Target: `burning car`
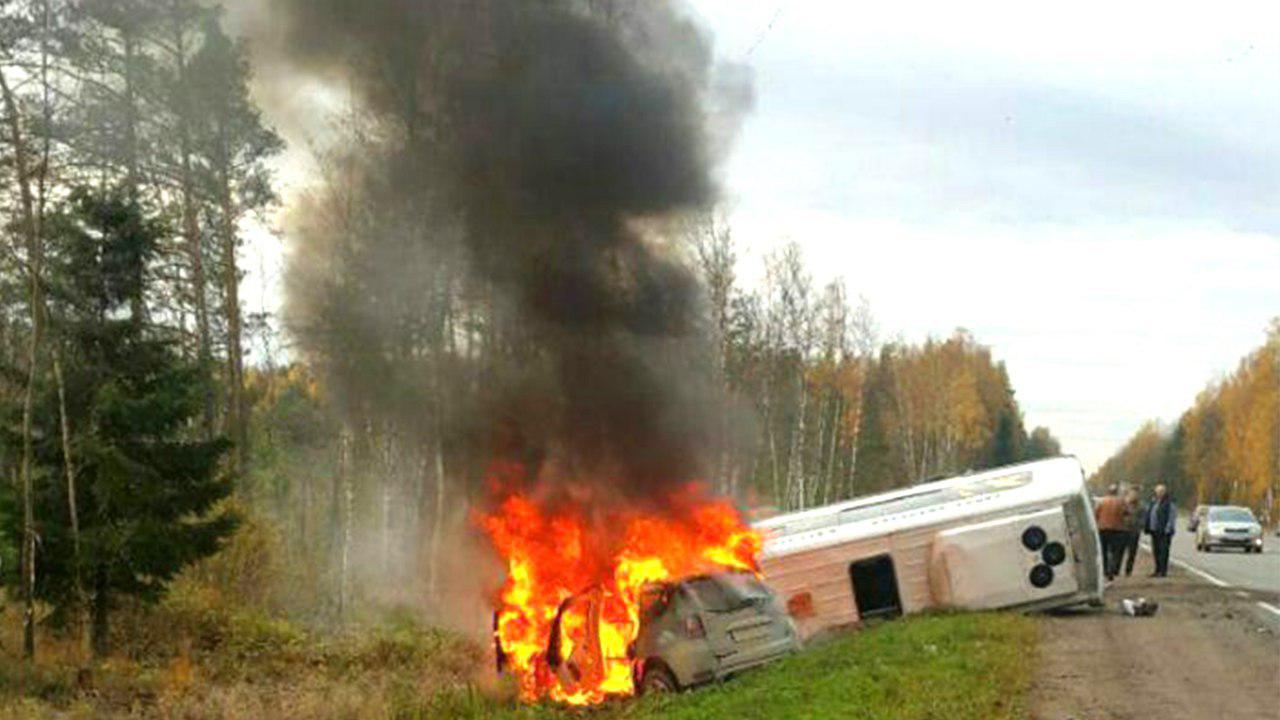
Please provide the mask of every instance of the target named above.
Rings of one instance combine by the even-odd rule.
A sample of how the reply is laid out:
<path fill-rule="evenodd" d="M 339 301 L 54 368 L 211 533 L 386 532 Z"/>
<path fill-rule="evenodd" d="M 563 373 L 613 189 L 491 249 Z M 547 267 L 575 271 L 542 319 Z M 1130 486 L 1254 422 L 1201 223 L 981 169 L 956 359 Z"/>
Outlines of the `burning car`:
<path fill-rule="evenodd" d="M 494 596 L 494 633 L 498 665 L 515 678 L 523 702 L 547 700 L 570 705 L 589 705 L 636 693 L 649 668 L 663 667 L 672 689 L 718 678 L 767 660 L 794 645 L 795 631 L 761 583 L 757 560 L 762 540 L 731 503 L 693 486 L 657 505 L 592 504 L 565 497 L 534 497 L 514 492 L 477 519 L 506 565 L 506 578 Z M 647 679 L 652 683 L 663 674 L 655 670 Z"/>
<path fill-rule="evenodd" d="M 681 580 L 646 583 L 640 590 L 638 631 L 633 642 L 621 649 L 603 636 L 601 618 L 609 612 L 610 597 L 600 586 L 564 600 L 555 616 L 546 653 L 546 663 L 567 692 L 607 685 L 609 668 L 624 664 L 630 668 L 632 684 L 641 692 L 673 691 L 723 679 L 798 651 L 802 647 L 794 624 L 773 594 L 752 573 L 728 571 L 689 577 Z M 501 668 L 502 650 L 498 648 Z"/>

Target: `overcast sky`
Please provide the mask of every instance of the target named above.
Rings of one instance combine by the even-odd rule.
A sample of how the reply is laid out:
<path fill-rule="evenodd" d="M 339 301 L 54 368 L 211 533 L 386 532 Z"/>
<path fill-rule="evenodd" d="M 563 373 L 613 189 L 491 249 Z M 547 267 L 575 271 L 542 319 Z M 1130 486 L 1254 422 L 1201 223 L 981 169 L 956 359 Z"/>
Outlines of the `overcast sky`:
<path fill-rule="evenodd" d="M 885 332 L 914 340 L 966 327 L 1006 362 L 1029 425 L 1046 424 L 1093 470 L 1146 419 L 1174 420 L 1204 386 L 1261 343 L 1268 320 L 1280 310 L 1280 2 L 918 2 L 868 3 L 768 0 L 692 0 L 717 39 L 718 53 L 753 67 L 758 100 L 723 174 L 734 232 L 751 249 L 743 274 L 753 277 L 760 254 L 789 239 L 802 245 L 818 280 L 841 274 L 853 292 L 867 296 Z"/>
<path fill-rule="evenodd" d="M 725 58 L 749 65 L 755 76 L 757 101 L 722 175 L 735 236 L 745 247 L 743 277 L 758 277 L 759 256 L 789 239 L 801 244 L 818 281 L 843 276 L 852 292 L 868 298 L 885 334 L 916 340 L 966 327 L 1006 362 L 1029 425 L 1047 424 L 1092 471 L 1146 419 L 1174 420 L 1204 386 L 1261 343 L 1268 319 L 1280 313 L 1280 3 L 1272 2 L 865 2 L 758 0 L 690 0 Z M 270 243 L 253 243 L 245 292 L 251 309 L 273 310 L 280 256 Z"/>

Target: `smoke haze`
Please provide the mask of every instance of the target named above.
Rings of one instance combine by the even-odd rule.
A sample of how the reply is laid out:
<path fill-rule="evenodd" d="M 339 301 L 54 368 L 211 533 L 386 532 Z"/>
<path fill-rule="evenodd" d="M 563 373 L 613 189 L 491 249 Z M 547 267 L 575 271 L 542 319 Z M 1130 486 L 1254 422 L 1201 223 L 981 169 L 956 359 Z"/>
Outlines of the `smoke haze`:
<path fill-rule="evenodd" d="M 260 60 L 259 77 L 269 102 L 306 83 L 325 83 L 348 97 L 349 116 L 322 127 L 287 102 L 273 103 L 281 124 L 339 138 L 324 154 L 331 182 L 291 208 L 287 319 L 303 350 L 316 357 L 345 412 L 366 421 L 390 420 L 411 436 L 428 434 L 523 461 L 543 480 L 606 484 L 628 499 L 656 498 L 707 471 L 704 462 L 717 442 L 714 419 L 723 401 L 712 380 L 701 319 L 701 289 L 685 263 L 661 239 L 672 222 L 715 201 L 714 171 L 752 95 L 745 72 L 716 62 L 707 36 L 668 2 L 465 2 L 429 0 L 275 0 L 250 23 Z M 485 369 L 471 381 L 482 387 L 470 396 L 447 392 L 452 370 L 417 348 L 447 345 L 465 354 L 472 343 L 489 343 Z M 469 311 L 445 308 L 451 295 L 463 296 Z"/>

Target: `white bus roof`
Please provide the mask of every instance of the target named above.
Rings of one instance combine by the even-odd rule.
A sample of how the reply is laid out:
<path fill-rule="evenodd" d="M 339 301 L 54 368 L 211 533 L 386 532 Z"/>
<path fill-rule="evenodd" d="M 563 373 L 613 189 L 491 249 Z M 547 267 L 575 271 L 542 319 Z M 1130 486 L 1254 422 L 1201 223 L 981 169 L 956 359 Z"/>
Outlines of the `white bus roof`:
<path fill-rule="evenodd" d="M 764 556 L 785 555 L 865 537 L 885 534 L 950 521 L 970 515 L 988 514 L 1002 510 L 1034 505 L 1060 498 L 1081 495 L 1085 490 L 1083 469 L 1074 456 L 1050 459 L 1003 467 L 860 498 L 818 508 L 781 515 L 755 523 L 754 527 L 765 532 Z"/>

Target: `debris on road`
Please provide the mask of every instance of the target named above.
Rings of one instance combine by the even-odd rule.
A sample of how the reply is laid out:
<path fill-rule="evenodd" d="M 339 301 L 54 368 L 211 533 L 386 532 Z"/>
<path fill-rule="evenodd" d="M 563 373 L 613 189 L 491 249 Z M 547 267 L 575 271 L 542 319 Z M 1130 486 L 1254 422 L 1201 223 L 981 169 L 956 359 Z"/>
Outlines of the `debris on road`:
<path fill-rule="evenodd" d="M 1155 615 L 1159 608 L 1159 603 L 1154 601 L 1149 601 L 1144 597 L 1136 600 L 1128 598 L 1123 599 L 1120 604 L 1120 608 L 1123 613 L 1128 616 L 1139 617 L 1147 617 Z"/>

